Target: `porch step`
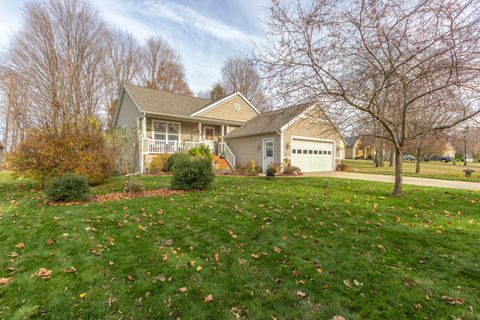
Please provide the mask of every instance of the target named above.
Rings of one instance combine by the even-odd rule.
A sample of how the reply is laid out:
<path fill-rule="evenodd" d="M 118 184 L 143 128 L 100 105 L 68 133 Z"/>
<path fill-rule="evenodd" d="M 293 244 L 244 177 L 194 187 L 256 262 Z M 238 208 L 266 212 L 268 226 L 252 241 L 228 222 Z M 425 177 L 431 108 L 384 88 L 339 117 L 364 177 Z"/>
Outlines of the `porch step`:
<path fill-rule="evenodd" d="M 230 167 L 226 159 L 221 158 L 218 156 L 214 156 L 214 165 L 218 167 L 220 169 L 229 169 Z"/>

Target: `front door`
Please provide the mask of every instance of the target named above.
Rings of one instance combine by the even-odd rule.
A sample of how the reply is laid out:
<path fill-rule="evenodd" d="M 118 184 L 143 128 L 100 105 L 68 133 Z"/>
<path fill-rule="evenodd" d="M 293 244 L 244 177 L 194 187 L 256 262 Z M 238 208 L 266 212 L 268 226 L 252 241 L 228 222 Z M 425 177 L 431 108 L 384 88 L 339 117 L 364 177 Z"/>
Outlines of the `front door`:
<path fill-rule="evenodd" d="M 263 172 L 266 172 L 267 167 L 272 163 L 274 162 L 274 140 L 272 139 L 265 139 L 263 142 Z"/>
<path fill-rule="evenodd" d="M 215 128 L 211 127 L 204 127 L 204 139 L 207 140 L 214 140 Z"/>

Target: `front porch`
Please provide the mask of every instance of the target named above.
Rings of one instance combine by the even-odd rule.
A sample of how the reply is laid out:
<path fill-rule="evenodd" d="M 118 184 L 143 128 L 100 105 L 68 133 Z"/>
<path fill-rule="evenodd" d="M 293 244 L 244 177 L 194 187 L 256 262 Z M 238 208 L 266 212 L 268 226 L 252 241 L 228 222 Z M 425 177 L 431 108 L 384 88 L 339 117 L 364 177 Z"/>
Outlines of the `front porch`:
<path fill-rule="evenodd" d="M 191 149 L 204 144 L 215 155 L 220 156 L 225 159 L 233 169 L 235 166 L 235 156 L 227 144 L 224 140 L 224 135 L 236 127 L 229 124 L 219 124 L 216 122 L 193 122 L 168 120 L 152 117 L 143 117 L 138 121 L 141 121 L 140 152 L 142 156 L 140 160 L 140 166 L 141 172 L 145 172 L 146 157 L 151 158 L 151 155 L 166 154 L 171 154 L 179 152 L 186 152 Z"/>

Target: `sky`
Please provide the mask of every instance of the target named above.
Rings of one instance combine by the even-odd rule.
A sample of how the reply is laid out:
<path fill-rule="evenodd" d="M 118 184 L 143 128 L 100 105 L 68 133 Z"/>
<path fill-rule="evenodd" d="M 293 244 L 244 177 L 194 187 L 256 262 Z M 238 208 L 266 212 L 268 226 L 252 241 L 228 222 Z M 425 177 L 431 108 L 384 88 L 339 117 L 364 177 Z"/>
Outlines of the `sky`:
<path fill-rule="evenodd" d="M 250 54 L 256 45 L 261 45 L 264 39 L 265 26 L 262 22 L 269 0 L 116 0 L 91 0 L 100 10 L 107 23 L 131 33 L 141 42 L 151 35 L 159 35 L 169 42 L 182 57 L 186 71 L 187 81 L 193 92 L 210 89 L 213 84 L 220 79 L 220 70 L 223 64 L 229 57 L 241 54 Z M 5 52 L 12 34 L 22 25 L 24 0 L 0 0 L 0 52 Z"/>

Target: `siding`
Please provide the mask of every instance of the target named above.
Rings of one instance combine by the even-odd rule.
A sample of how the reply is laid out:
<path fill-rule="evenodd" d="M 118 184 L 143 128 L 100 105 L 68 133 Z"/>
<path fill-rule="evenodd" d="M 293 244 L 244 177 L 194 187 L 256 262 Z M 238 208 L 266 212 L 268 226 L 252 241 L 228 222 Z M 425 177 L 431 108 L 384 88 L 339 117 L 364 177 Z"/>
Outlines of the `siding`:
<path fill-rule="evenodd" d="M 119 112 L 115 128 L 126 128 L 125 132 L 127 136 L 128 145 L 126 146 L 123 157 L 129 164 L 128 168 L 118 168 L 116 169 L 123 173 L 134 173 L 139 171 L 139 158 L 140 154 L 139 147 L 139 135 L 140 133 L 137 127 L 137 118 L 142 115 L 142 114 L 136 106 L 132 99 L 126 91 L 122 99 L 122 103 L 119 107 Z"/>
<path fill-rule="evenodd" d="M 270 138 L 274 138 L 274 153 L 275 163 L 281 163 L 280 150 L 280 135 L 276 133 L 271 133 L 269 134 L 257 135 L 253 136 L 225 139 L 227 144 L 234 154 L 236 158 L 236 165 L 245 165 L 249 161 L 254 160 L 258 166 L 262 167 L 263 163 L 263 139 Z"/>
<path fill-rule="evenodd" d="M 299 136 L 319 139 L 334 140 L 336 144 L 336 156 L 338 157 L 340 152 L 344 153 L 344 144 L 341 136 L 337 129 L 332 125 L 323 112 L 320 109 L 316 108 L 311 110 L 303 117 L 298 119 L 292 124 L 284 130 L 284 157 L 289 158 L 291 157 L 291 146 L 292 136 Z"/>
<path fill-rule="evenodd" d="M 250 107 L 240 96 L 233 96 L 214 108 L 200 114 L 199 116 L 209 118 L 222 119 L 234 121 L 238 121 L 245 122 L 256 116 L 257 112 Z M 238 112 L 234 107 L 236 103 L 240 104 L 240 109 Z"/>

